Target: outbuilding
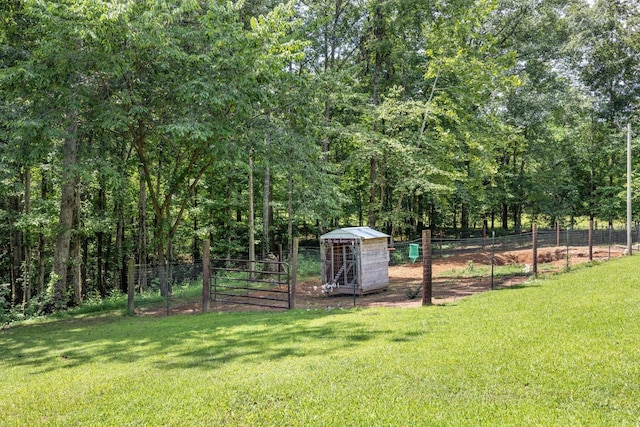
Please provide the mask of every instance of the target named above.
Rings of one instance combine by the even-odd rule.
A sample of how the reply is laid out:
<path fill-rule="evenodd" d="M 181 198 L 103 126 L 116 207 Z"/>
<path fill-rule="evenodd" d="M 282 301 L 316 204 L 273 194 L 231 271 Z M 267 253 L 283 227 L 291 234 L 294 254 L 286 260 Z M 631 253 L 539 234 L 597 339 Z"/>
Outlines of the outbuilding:
<path fill-rule="evenodd" d="M 368 227 L 349 227 L 334 230 L 320 237 L 322 268 L 322 288 L 325 293 L 354 294 L 361 295 L 387 289 L 389 283 L 388 272 L 389 258 L 388 243 L 388 235 Z"/>

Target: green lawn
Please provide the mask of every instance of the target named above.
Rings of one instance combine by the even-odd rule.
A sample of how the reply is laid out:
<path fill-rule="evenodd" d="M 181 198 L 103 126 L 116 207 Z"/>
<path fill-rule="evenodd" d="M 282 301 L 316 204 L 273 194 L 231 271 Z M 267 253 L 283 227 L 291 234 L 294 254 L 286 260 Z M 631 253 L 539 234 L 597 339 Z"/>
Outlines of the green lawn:
<path fill-rule="evenodd" d="M 55 425 L 240 425 L 405 426 L 470 425 L 611 426 L 640 424 L 640 283 L 637 275 L 640 257 L 626 257 L 518 287 L 476 295 L 453 305 L 406 309 L 301 310 L 265 313 L 220 313 L 165 317 L 124 317 L 117 312 L 19 325 L 0 332 L 0 425 L 14 426 Z"/>

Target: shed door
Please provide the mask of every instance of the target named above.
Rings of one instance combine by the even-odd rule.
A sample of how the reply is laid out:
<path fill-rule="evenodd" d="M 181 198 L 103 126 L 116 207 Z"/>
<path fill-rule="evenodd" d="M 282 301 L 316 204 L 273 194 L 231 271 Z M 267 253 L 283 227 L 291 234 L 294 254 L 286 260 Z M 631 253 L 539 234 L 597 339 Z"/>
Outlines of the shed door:
<path fill-rule="evenodd" d="M 325 264 L 323 267 L 325 279 L 332 287 L 352 287 L 357 286 L 358 278 L 357 246 L 352 243 L 335 243 L 325 246 L 325 252 L 324 256 Z"/>

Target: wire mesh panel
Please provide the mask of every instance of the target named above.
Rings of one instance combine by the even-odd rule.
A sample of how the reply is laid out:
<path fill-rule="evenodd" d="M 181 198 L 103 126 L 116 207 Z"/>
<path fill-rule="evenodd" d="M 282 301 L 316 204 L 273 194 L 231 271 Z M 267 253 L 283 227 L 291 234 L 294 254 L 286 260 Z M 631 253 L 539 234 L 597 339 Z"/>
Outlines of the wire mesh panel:
<path fill-rule="evenodd" d="M 323 275 L 322 279 L 323 285 L 327 290 L 335 290 L 341 287 L 351 289 L 348 293 L 353 293 L 358 285 L 358 253 L 355 245 L 350 243 L 337 243 L 335 244 L 324 245 L 324 252 L 322 273 Z"/>
<path fill-rule="evenodd" d="M 432 259 L 440 259 L 458 255 L 478 254 L 492 250 L 499 252 L 532 249 L 533 236 L 530 231 L 516 234 L 504 236 L 457 239 L 449 239 L 438 237 L 432 238 Z M 537 246 L 541 248 L 556 247 L 587 247 L 589 243 L 589 230 L 538 230 L 537 235 Z M 398 265 L 415 262 L 413 257 L 422 250 L 419 240 L 404 242 L 396 242 L 390 261 L 391 265 Z M 616 230 L 608 228 L 592 230 L 592 246 L 626 245 L 627 234 L 625 229 Z M 640 242 L 640 227 L 637 232 L 632 235 L 634 242 Z"/>
<path fill-rule="evenodd" d="M 291 308 L 290 291 L 290 271 L 288 264 L 274 258 L 259 261 L 239 260 L 235 259 L 227 260 L 214 260 L 212 268 L 213 282 L 211 290 L 211 300 L 217 302 L 253 305 L 274 308 Z"/>
<path fill-rule="evenodd" d="M 160 266 L 152 263 L 136 266 L 134 279 L 136 290 L 140 293 L 159 291 L 163 294 L 172 293 L 175 287 L 185 286 L 193 283 L 201 279 L 202 269 L 202 262 L 175 262 L 165 264 Z"/>

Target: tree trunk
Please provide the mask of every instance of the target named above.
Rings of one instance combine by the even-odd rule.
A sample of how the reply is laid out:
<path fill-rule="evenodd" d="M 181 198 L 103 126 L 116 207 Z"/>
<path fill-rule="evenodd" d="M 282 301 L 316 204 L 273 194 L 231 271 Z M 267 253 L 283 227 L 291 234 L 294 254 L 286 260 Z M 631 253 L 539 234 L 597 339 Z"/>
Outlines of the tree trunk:
<path fill-rule="evenodd" d="M 44 233 L 40 232 L 38 236 L 38 251 L 37 249 L 38 257 L 38 295 L 42 296 L 44 292 L 45 276 L 45 258 L 46 242 Z M 43 169 L 42 173 L 41 184 L 41 200 L 44 201 L 48 199 L 48 186 L 47 173 Z"/>
<path fill-rule="evenodd" d="M 370 228 L 375 228 L 377 218 L 375 206 L 376 198 L 376 184 L 375 186 L 376 178 L 376 160 L 374 156 L 370 160 L 369 187 L 369 219 L 368 224 Z"/>
<path fill-rule="evenodd" d="M 268 253 L 271 253 L 273 248 L 272 235 L 271 227 L 273 223 L 272 194 L 271 187 L 271 176 L 270 167 L 266 165 L 265 172 L 263 190 L 263 233 L 262 257 L 264 260 Z"/>
<path fill-rule="evenodd" d="M 384 23 L 384 19 L 382 7 L 378 4 L 373 12 L 373 18 L 374 24 L 372 29 L 375 48 L 373 55 L 373 67 L 371 85 L 372 102 L 375 109 L 380 103 L 380 79 L 382 74 L 383 62 L 383 55 L 380 50 L 385 34 Z M 369 227 L 375 228 L 377 219 L 377 215 L 375 207 L 376 203 L 376 185 L 378 169 L 378 165 L 375 155 L 370 158 L 369 173 Z M 373 122 L 373 129 L 374 133 L 378 131 L 376 122 Z"/>
<path fill-rule="evenodd" d="M 138 276 L 139 293 L 143 294 L 143 289 L 146 288 L 147 278 L 147 227 L 146 204 L 146 189 L 144 173 L 144 169 L 139 166 L 139 173 L 140 177 L 139 184 L 139 195 L 138 218 L 138 223 L 139 227 L 138 232 Z"/>
<path fill-rule="evenodd" d="M 22 298 L 23 307 L 25 307 L 31 297 L 31 284 L 32 262 L 31 233 L 29 230 L 23 235 L 23 252 L 25 259 L 25 264 L 22 274 L 23 300 Z M 29 167 L 26 167 L 24 177 L 25 194 L 24 195 L 24 211 L 27 218 L 31 213 L 31 171 Z"/>
<path fill-rule="evenodd" d="M 10 277 L 9 277 L 11 289 L 10 302 L 13 307 L 18 301 L 18 296 L 19 288 L 18 283 L 21 276 L 21 268 L 23 257 L 22 253 L 23 245 L 23 238 L 22 233 L 15 227 L 14 222 L 20 211 L 20 202 L 18 196 L 10 196 L 8 199 L 8 204 L 10 215 L 10 230 L 9 243 L 10 265 Z"/>
<path fill-rule="evenodd" d="M 156 256 L 156 273 L 160 280 L 160 288 L 161 296 L 167 296 L 169 292 L 168 287 L 166 271 L 166 261 L 163 236 L 165 235 L 162 230 L 163 224 L 163 219 L 156 214 L 154 224 L 154 241 Z"/>
<path fill-rule="evenodd" d="M 68 275 L 67 274 L 73 223 L 73 214 L 75 209 L 76 197 L 76 190 L 78 183 L 77 173 L 74 170 L 78 163 L 78 142 L 74 134 L 78 123 L 74 123 L 71 136 L 65 138 L 63 146 L 63 162 L 61 196 L 59 212 L 58 230 L 55 246 L 52 277 L 53 287 L 52 301 L 54 308 L 59 309 L 65 308 L 67 304 Z"/>
<path fill-rule="evenodd" d="M 253 184 L 254 186 L 253 169 L 253 160 L 252 153 L 250 153 L 249 162 L 248 190 L 249 192 L 249 211 L 248 220 L 249 246 L 248 250 L 249 262 L 249 267 L 251 279 L 253 279 L 253 271 L 255 267 L 255 246 L 254 235 L 255 231 L 254 218 L 254 191 Z"/>
<path fill-rule="evenodd" d="M 114 275 L 114 289 L 118 289 L 122 292 L 127 292 L 126 267 L 126 262 L 123 255 L 124 222 L 124 209 L 121 197 L 116 197 L 116 204 L 114 208 L 117 219 L 118 219 L 116 231 L 115 252 Z"/>
<path fill-rule="evenodd" d="M 99 230 L 96 235 L 96 252 L 97 261 L 96 283 L 98 291 L 103 298 L 107 295 L 105 283 L 105 275 L 104 244 L 105 234 L 103 230 Z M 98 193 L 97 209 L 100 215 L 105 215 L 106 203 L 106 194 L 103 181 L 102 183 L 101 181 Z"/>
<path fill-rule="evenodd" d="M 507 230 L 508 228 L 508 206 L 506 202 L 502 204 L 501 221 L 502 229 Z"/>
<path fill-rule="evenodd" d="M 403 190 L 400 194 L 395 208 L 394 213 L 392 220 L 390 238 L 390 246 L 394 248 L 394 244 L 397 230 L 397 224 L 403 221 L 399 218 L 400 214 L 400 211 L 402 207 L 402 203 L 404 198 L 405 191 Z"/>
<path fill-rule="evenodd" d="M 83 289 L 81 293 L 86 294 L 86 286 L 88 282 L 88 271 L 87 271 L 89 255 L 89 241 L 88 237 L 83 235 L 81 238 L 81 257 L 80 278 Z"/>
<path fill-rule="evenodd" d="M 72 292 L 71 297 L 71 301 L 72 305 L 76 306 L 80 304 L 82 300 L 82 286 L 81 263 L 80 240 L 81 236 L 77 233 L 73 233 L 72 236 L 70 246 L 70 257 L 69 280 Z M 75 193 L 75 204 L 73 212 L 73 227 L 76 231 L 80 229 L 80 196 L 78 190 Z"/>
<path fill-rule="evenodd" d="M 225 227 L 227 242 L 227 246 L 226 259 L 229 260 L 231 259 L 232 233 L 232 204 L 233 185 L 230 172 L 227 181 L 227 202 L 225 220 Z M 214 217 L 213 210 L 211 210 L 210 223 L 213 224 L 214 222 Z M 212 185 L 212 190 L 211 199 L 214 200 L 213 187 Z M 213 238 L 211 236 L 210 241 L 213 242 Z"/>
<path fill-rule="evenodd" d="M 193 223 L 193 231 L 192 254 L 192 259 L 194 263 L 198 263 L 202 260 L 201 255 L 200 240 L 198 237 L 198 227 L 199 229 L 198 220 L 198 216 L 194 214 Z M 197 194 L 194 194 L 193 199 L 193 204 L 195 209 L 197 210 L 198 206 Z"/>
<path fill-rule="evenodd" d="M 293 179 L 290 171 L 288 179 L 288 200 L 287 213 L 288 211 L 287 238 L 288 238 L 287 242 L 289 257 L 287 258 L 291 259 L 292 255 L 293 241 Z"/>
<path fill-rule="evenodd" d="M 468 230 L 470 228 L 468 210 L 466 205 L 463 201 L 463 203 L 461 203 L 461 229 L 466 230 L 464 229 Z"/>

